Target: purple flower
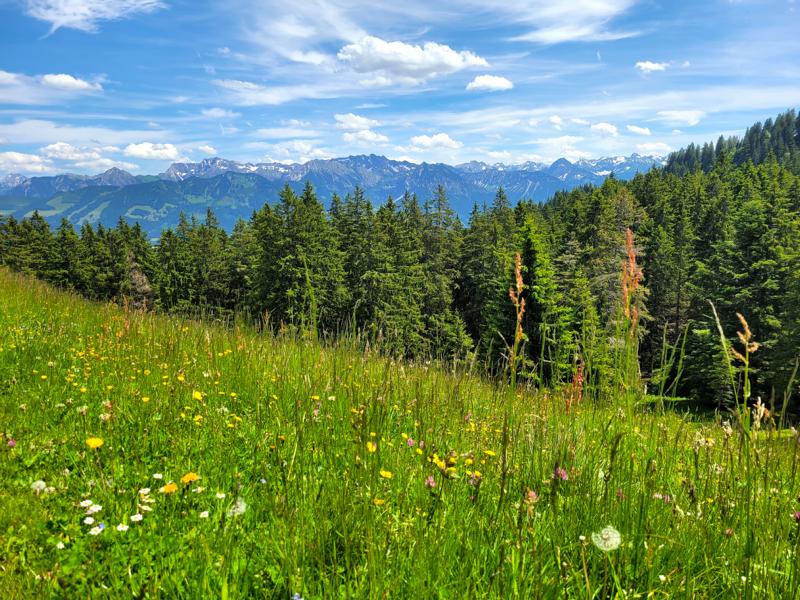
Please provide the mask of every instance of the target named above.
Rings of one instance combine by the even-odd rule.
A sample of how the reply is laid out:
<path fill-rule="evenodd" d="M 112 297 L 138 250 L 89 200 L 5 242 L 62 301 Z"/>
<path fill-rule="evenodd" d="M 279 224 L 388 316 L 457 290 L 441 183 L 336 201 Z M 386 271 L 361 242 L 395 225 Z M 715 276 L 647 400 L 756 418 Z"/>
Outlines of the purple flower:
<path fill-rule="evenodd" d="M 435 478 L 431 475 L 430 475 L 426 478 L 425 482 L 425 486 L 429 489 L 433 489 L 436 485 Z"/>
<path fill-rule="evenodd" d="M 7 446 L 12 449 L 16 447 L 17 443 L 13 438 L 9 438 L 7 442 Z"/>
<path fill-rule="evenodd" d="M 408 437 L 406 441 L 407 441 L 407 445 L 410 447 L 414 447 L 415 446 L 415 442 L 412 438 Z"/>
<path fill-rule="evenodd" d="M 800 511 L 795 511 L 792 516 L 797 523 L 800 523 Z"/>
<path fill-rule="evenodd" d="M 553 479 L 564 481 L 567 481 L 569 478 L 567 471 L 563 468 L 559 466 L 554 469 Z"/>

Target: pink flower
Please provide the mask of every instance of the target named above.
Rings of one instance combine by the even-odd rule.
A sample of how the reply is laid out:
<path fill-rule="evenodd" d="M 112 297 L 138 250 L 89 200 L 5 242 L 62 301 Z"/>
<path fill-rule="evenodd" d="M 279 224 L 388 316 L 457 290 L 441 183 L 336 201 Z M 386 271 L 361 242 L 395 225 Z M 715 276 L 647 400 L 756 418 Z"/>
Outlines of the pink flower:
<path fill-rule="evenodd" d="M 567 481 L 569 478 L 567 471 L 559 466 L 554 469 L 553 479 L 564 481 Z"/>
<path fill-rule="evenodd" d="M 534 504 L 538 502 L 539 501 L 539 497 L 536 491 L 532 490 L 529 489 L 526 494 L 525 497 L 525 502 L 528 504 Z"/>
<path fill-rule="evenodd" d="M 411 437 L 407 438 L 407 444 L 409 447 L 413 447 L 415 446 L 415 442 Z"/>
<path fill-rule="evenodd" d="M 7 446 L 12 449 L 16 447 L 17 443 L 13 438 L 10 438 L 7 443 Z"/>
<path fill-rule="evenodd" d="M 430 475 L 426 478 L 425 482 L 425 486 L 429 489 L 431 489 L 435 488 L 436 484 L 434 477 Z"/>
<path fill-rule="evenodd" d="M 797 523 L 800 523 L 800 511 L 795 511 L 792 516 Z"/>

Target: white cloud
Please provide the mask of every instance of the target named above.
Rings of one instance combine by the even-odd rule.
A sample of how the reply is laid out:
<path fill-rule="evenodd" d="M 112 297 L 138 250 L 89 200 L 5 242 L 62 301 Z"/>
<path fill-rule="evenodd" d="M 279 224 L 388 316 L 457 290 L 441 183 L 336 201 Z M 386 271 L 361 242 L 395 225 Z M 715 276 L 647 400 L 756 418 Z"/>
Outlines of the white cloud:
<path fill-rule="evenodd" d="M 640 154 L 663 156 L 670 153 L 673 150 L 670 146 L 662 142 L 652 142 L 648 143 L 639 144 L 636 146 L 637 150 Z"/>
<path fill-rule="evenodd" d="M 316 138 L 322 136 L 319 131 L 298 127 L 288 126 L 286 127 L 260 128 L 254 131 L 253 134 L 256 137 L 276 139 L 311 138 Z"/>
<path fill-rule="evenodd" d="M 590 122 L 588 120 L 581 118 L 571 118 L 570 121 L 574 124 L 585 126 L 585 125 L 589 125 Z"/>
<path fill-rule="evenodd" d="M 63 27 L 76 29 L 88 32 L 97 32 L 99 22 L 120 19 L 132 16 L 136 14 L 152 12 L 165 6 L 160 0 L 26 0 L 25 7 L 27 15 L 51 24 L 51 33 Z"/>
<path fill-rule="evenodd" d="M 346 114 L 335 114 L 336 126 L 341 129 L 352 130 L 362 130 L 370 128 L 381 124 L 376 120 L 350 113 Z"/>
<path fill-rule="evenodd" d="M 642 127 L 634 125 L 626 125 L 626 129 L 630 132 L 638 135 L 649 136 L 651 135 L 651 130 L 646 127 Z"/>
<path fill-rule="evenodd" d="M 368 129 L 358 130 L 360 131 L 347 132 L 343 134 L 342 138 L 345 142 L 350 143 L 368 144 L 385 143 L 389 141 L 388 137 Z"/>
<path fill-rule="evenodd" d="M 337 56 L 340 60 L 349 64 L 356 72 L 374 74 L 373 78 L 361 82 L 368 85 L 388 85 L 393 83 L 418 84 L 432 78 L 457 72 L 468 68 L 489 66 L 486 60 L 468 51 L 456 51 L 446 45 L 428 41 L 422 46 L 408 44 L 400 41 L 388 42 L 375 36 L 365 36 L 358 41 L 342 47 Z"/>
<path fill-rule="evenodd" d="M 2 152 L 0 155 L 0 172 L 17 173 L 45 173 L 52 170 L 52 166 L 50 161 L 37 155 L 17 152 Z"/>
<path fill-rule="evenodd" d="M 266 160 L 271 161 L 284 163 L 293 162 L 305 162 L 316 159 L 326 159 L 332 156 L 331 152 L 324 148 L 318 147 L 313 141 L 303 140 L 290 140 L 274 144 L 264 144 L 259 147 L 266 151 Z"/>
<path fill-rule="evenodd" d="M 613 136 L 618 136 L 618 128 L 612 124 L 604 122 L 594 123 L 596 124 L 591 125 L 590 129 L 602 135 Z"/>
<path fill-rule="evenodd" d="M 42 76 L 41 80 L 44 85 L 50 87 L 67 91 L 102 91 L 102 86 L 98 83 L 92 83 L 72 76 L 68 74 L 47 74 Z"/>
<path fill-rule="evenodd" d="M 242 80 L 212 80 L 213 84 L 228 91 L 231 95 L 234 102 L 243 106 L 277 105 L 303 98 L 315 99 L 332 97 L 339 94 L 339 85 L 332 83 L 321 85 L 311 85 L 305 84 L 278 86 L 269 87 Z"/>
<path fill-rule="evenodd" d="M 706 114 L 704 111 L 698 110 L 662 110 L 657 113 L 657 119 L 671 125 L 681 125 L 692 126 L 697 125 Z"/>
<path fill-rule="evenodd" d="M 117 161 L 106 157 L 102 157 L 94 160 L 78 161 L 72 164 L 76 167 L 91 172 L 107 171 L 112 168 L 116 168 L 126 170 L 134 170 L 139 168 L 138 165 L 129 162 Z"/>
<path fill-rule="evenodd" d="M 490 75 L 478 75 L 466 87 L 467 90 L 496 91 L 510 90 L 514 87 L 513 82 L 505 77 Z"/>
<path fill-rule="evenodd" d="M 656 72 L 665 71 L 668 67 L 670 63 L 662 62 L 643 61 L 639 61 L 635 63 L 635 68 L 641 72 L 647 74 L 652 72 Z"/>
<path fill-rule="evenodd" d="M 562 118 L 558 115 L 551 115 L 548 119 L 549 122 L 555 129 L 560 130 L 563 124 L 563 122 Z"/>
<path fill-rule="evenodd" d="M 97 160 L 101 158 L 101 154 L 97 150 L 89 148 L 79 148 L 68 143 L 64 142 L 56 142 L 41 148 L 41 154 L 48 158 L 71 161 L 82 161 Z"/>
<path fill-rule="evenodd" d="M 217 107 L 205 109 L 201 111 L 201 115 L 209 118 L 220 119 L 231 119 L 240 116 L 240 113 L 232 111 Z"/>
<path fill-rule="evenodd" d="M 204 144 L 197 147 L 197 149 L 201 152 L 208 155 L 216 155 L 218 150 L 214 147 L 208 144 Z"/>
<path fill-rule="evenodd" d="M 174 145 L 169 143 L 159 144 L 148 142 L 129 144 L 123 151 L 124 155 L 136 158 L 162 160 L 177 160 L 179 156 L 178 150 Z"/>
<path fill-rule="evenodd" d="M 12 140 L 17 144 L 49 144 L 56 140 L 78 145 L 124 145 L 143 138 L 161 139 L 169 133 L 164 131 L 136 130 L 119 130 L 98 126 L 76 126 L 60 124 L 48 120 L 28 119 L 8 124 L 0 123 L 0 136 Z"/>
<path fill-rule="evenodd" d="M 444 148 L 456 149 L 462 147 L 463 143 L 453 140 L 448 134 L 442 133 L 437 133 L 432 136 L 424 135 L 415 136 L 411 138 L 411 143 L 415 149 L 421 149 Z"/>

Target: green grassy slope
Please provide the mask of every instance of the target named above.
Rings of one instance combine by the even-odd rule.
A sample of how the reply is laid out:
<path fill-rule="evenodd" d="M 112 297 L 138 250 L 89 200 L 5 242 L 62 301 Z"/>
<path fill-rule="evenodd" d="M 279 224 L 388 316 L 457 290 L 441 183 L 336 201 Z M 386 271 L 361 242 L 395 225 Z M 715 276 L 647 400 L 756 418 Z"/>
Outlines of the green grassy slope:
<path fill-rule="evenodd" d="M 447 373 L 433 366 L 398 364 L 342 346 L 327 348 L 313 342 L 127 312 L 58 293 L 37 282 L 0 270 L 0 591 L 3 597 L 288 597 L 502 598 L 613 596 L 626 589 L 639 597 L 790 597 L 796 592 L 799 534 L 796 471 L 797 438 L 764 431 L 749 443 L 715 423 L 695 424 L 674 415 L 641 414 L 629 422 L 609 399 L 607 407 L 579 404 L 568 413 L 559 393 L 509 393 L 470 376 Z M 621 532 L 621 546 L 604 553 L 591 537 L 609 524 Z M 95 449 L 86 444 L 91 437 L 103 442 Z"/>

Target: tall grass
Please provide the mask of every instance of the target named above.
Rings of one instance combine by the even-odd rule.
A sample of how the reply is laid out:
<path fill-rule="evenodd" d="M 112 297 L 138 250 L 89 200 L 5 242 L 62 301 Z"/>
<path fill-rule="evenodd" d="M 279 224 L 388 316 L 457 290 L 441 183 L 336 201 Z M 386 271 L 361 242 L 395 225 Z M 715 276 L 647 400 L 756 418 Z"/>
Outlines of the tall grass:
<path fill-rule="evenodd" d="M 230 597 L 307 598 L 552 597 L 796 597 L 798 582 L 797 434 L 763 427 L 747 439 L 723 421 L 699 422 L 675 413 L 651 413 L 640 406 L 631 420 L 620 402 L 566 402 L 584 383 L 578 380 L 563 393 L 499 386 L 462 372 L 423 364 L 412 365 L 359 351 L 356 344 L 327 345 L 304 336 L 263 334 L 240 325 L 222 327 L 89 303 L 0 269 L 0 590 L 4 597 Z M 621 533 L 621 545 L 604 553 L 591 536 L 610 524 Z M 91 516 L 79 502 L 87 499 L 103 508 Z M 184 484 L 181 479 L 193 472 L 202 479 Z M 87 438 L 101 438 L 101 447 L 89 448 Z M 102 522 L 106 528 L 96 536 L 89 533 Z"/>

